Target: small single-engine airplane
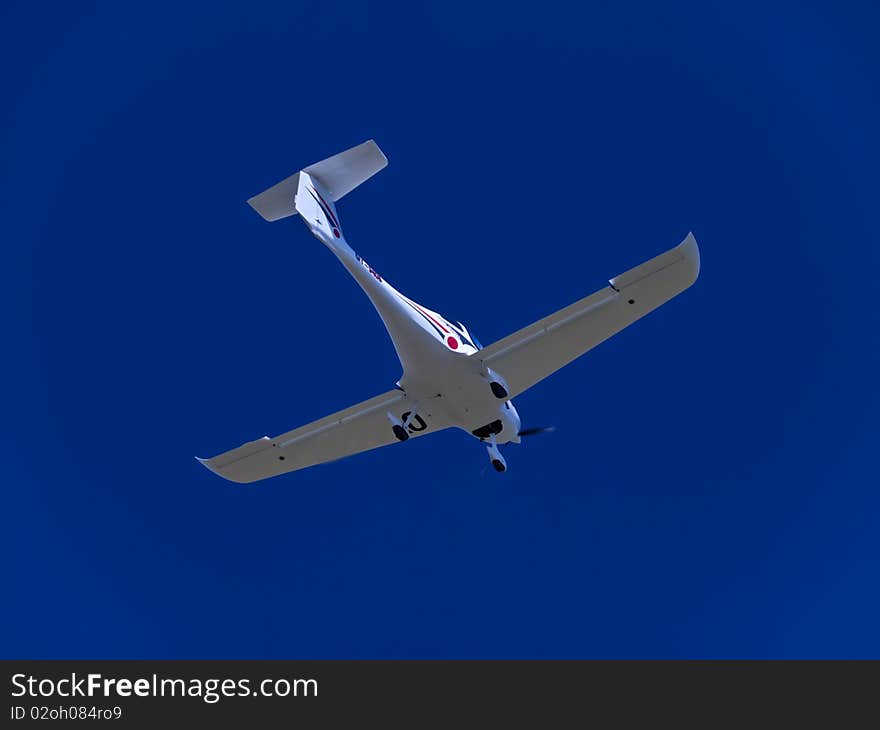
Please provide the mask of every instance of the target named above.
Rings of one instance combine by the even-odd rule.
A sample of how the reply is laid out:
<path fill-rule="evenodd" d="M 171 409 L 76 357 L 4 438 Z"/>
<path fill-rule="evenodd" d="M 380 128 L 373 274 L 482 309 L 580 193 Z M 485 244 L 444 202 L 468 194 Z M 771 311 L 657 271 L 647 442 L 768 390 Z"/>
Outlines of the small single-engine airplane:
<path fill-rule="evenodd" d="M 299 214 L 313 234 L 334 253 L 370 298 L 387 328 L 404 371 L 395 389 L 274 438 L 264 437 L 200 462 L 223 478 L 245 484 L 452 427 L 462 428 L 485 444 L 493 468 L 501 473 L 508 467 L 498 445 L 520 442 L 521 437 L 544 429 L 523 429 L 512 399 L 689 287 L 697 278 L 700 265 L 698 245 L 691 233 L 676 247 L 610 280 L 609 286 L 484 348 L 461 322 L 454 322 L 402 295 L 346 243 L 334 203 L 386 166 L 388 160 L 372 140 L 305 168 L 247 201 L 268 222 Z"/>

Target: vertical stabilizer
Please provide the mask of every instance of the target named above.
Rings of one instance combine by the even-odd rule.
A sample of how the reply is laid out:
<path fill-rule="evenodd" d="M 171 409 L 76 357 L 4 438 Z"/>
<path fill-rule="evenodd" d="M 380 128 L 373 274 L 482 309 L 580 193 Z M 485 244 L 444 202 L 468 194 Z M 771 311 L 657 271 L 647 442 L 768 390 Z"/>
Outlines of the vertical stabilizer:
<path fill-rule="evenodd" d="M 341 227 L 335 206 L 325 188 L 307 172 L 301 171 L 298 178 L 298 187 L 295 197 L 295 208 L 316 237 L 331 245 L 342 238 Z"/>

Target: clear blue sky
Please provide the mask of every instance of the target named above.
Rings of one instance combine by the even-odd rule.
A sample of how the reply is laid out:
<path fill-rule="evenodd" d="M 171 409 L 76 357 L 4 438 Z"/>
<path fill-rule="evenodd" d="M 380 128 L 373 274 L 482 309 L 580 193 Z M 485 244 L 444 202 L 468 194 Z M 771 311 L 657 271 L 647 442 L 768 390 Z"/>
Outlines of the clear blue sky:
<path fill-rule="evenodd" d="M 878 272 L 878 12 L 874 3 L 776 4 L 482 4 L 446 1 L 432 5 L 327 3 L 55 3 L 5 3 L 0 14 L 0 177 L 5 321 L 0 655 L 7 657 L 233 658 L 592 657 L 877 657 L 880 653 L 880 492 L 877 474 Z M 244 203 L 246 198 L 302 166 L 373 137 L 388 155 L 391 166 L 339 205 L 349 240 L 383 276 L 412 298 L 463 322 L 488 343 L 603 286 L 607 279 L 677 243 L 692 228 L 701 244 L 703 270 L 694 288 L 517 400 L 525 425 L 556 424 L 557 432 L 506 449 L 510 472 L 496 476 L 478 443 L 455 430 L 251 486 L 230 486 L 192 459 L 289 429 L 390 388 L 401 372 L 378 316 L 337 262 L 295 219 L 269 226 Z"/>

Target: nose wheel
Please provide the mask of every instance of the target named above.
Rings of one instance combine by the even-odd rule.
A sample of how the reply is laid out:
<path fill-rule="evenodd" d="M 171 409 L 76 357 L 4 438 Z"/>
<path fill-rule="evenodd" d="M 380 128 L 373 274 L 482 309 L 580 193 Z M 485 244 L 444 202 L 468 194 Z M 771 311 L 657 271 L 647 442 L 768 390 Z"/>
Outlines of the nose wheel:
<path fill-rule="evenodd" d="M 494 434 L 490 436 L 487 445 L 487 449 L 490 462 L 495 471 L 501 473 L 505 472 L 507 469 L 506 461 L 502 455 L 495 440 L 495 436 Z"/>

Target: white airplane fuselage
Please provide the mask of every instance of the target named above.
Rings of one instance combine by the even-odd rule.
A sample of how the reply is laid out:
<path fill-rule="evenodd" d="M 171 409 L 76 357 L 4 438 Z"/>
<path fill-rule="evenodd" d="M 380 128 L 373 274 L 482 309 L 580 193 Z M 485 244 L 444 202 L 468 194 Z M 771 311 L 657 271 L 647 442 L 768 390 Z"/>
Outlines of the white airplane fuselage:
<path fill-rule="evenodd" d="M 501 377 L 484 366 L 479 357 L 473 357 L 479 350 L 478 343 L 461 323 L 455 323 L 401 294 L 347 244 L 332 205 L 314 181 L 309 181 L 317 204 L 314 217 L 302 215 L 315 236 L 333 252 L 369 297 L 384 323 L 403 367 L 403 375 L 397 384 L 413 405 L 413 418 L 406 426 L 412 432 L 424 428 L 424 420 L 439 412 L 451 423 L 488 442 L 491 452 L 494 445 L 520 441 L 521 420 L 513 404 L 506 396 L 506 385 Z"/>

